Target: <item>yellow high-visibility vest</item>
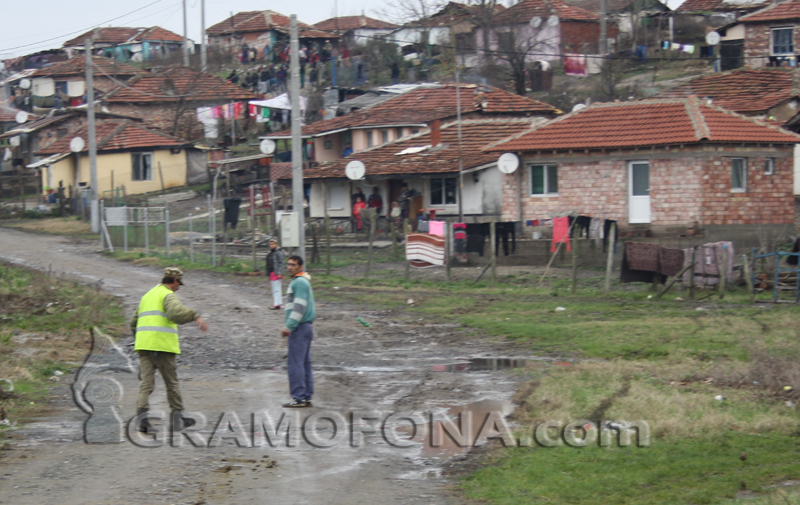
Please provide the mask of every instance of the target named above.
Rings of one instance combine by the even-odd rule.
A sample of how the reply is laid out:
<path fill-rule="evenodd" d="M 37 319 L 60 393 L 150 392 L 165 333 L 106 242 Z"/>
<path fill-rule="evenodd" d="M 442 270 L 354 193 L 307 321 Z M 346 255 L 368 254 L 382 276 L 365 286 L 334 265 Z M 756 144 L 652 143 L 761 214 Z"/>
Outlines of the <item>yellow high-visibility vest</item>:
<path fill-rule="evenodd" d="M 174 292 L 162 284 L 159 284 L 144 295 L 139 303 L 135 343 L 135 350 L 142 350 L 159 351 L 180 354 L 178 335 L 178 325 L 167 318 L 164 309 L 164 298 Z"/>

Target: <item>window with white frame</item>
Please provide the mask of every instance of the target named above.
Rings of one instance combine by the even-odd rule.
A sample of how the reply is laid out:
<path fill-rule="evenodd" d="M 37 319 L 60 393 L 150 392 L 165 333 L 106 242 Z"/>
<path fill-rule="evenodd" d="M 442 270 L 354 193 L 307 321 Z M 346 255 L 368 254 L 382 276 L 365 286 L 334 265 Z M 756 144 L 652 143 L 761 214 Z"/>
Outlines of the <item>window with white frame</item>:
<path fill-rule="evenodd" d="M 132 181 L 149 181 L 153 180 L 152 159 L 152 153 L 132 153 Z"/>
<path fill-rule="evenodd" d="M 535 164 L 530 166 L 531 196 L 542 195 L 554 195 L 558 194 L 558 177 L 556 164 Z"/>
<path fill-rule="evenodd" d="M 457 180 L 454 176 L 453 178 L 434 178 L 430 179 L 430 201 L 431 205 L 446 205 L 457 204 Z"/>
<path fill-rule="evenodd" d="M 747 188 L 747 158 L 731 158 L 731 190 L 734 192 L 745 192 Z"/>
<path fill-rule="evenodd" d="M 766 158 L 765 160 L 764 173 L 766 175 L 774 175 L 775 171 L 775 158 Z"/>
<path fill-rule="evenodd" d="M 793 27 L 785 27 L 783 28 L 776 28 L 772 29 L 772 36 L 771 55 L 794 55 L 793 38 Z"/>

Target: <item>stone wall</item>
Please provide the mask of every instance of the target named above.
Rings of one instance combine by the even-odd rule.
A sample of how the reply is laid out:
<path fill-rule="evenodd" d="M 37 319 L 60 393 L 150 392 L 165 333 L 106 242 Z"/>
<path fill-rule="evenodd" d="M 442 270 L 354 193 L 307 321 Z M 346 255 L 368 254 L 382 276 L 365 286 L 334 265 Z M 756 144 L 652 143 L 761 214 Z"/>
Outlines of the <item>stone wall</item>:
<path fill-rule="evenodd" d="M 744 50 L 745 66 L 752 68 L 758 68 L 768 64 L 768 58 L 772 52 L 771 43 L 771 32 L 772 28 L 784 28 L 795 24 L 791 21 L 786 21 L 782 22 L 760 23 L 745 24 Z M 800 31 L 796 27 L 793 31 L 793 41 L 796 53 L 800 39 Z"/>

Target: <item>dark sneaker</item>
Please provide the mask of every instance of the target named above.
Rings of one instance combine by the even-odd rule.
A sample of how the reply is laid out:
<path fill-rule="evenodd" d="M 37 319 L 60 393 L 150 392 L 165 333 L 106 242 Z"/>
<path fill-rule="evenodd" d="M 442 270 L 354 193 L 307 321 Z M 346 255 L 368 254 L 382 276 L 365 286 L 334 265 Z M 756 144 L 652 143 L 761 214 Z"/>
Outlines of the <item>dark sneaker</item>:
<path fill-rule="evenodd" d="M 309 407 L 313 407 L 313 403 L 312 403 L 311 399 L 307 399 L 303 401 L 307 402 L 306 403 L 306 406 Z"/>
<path fill-rule="evenodd" d="M 303 408 L 310 407 L 311 405 L 308 401 L 304 400 L 292 399 L 293 400 L 289 402 L 282 405 L 283 408 Z"/>

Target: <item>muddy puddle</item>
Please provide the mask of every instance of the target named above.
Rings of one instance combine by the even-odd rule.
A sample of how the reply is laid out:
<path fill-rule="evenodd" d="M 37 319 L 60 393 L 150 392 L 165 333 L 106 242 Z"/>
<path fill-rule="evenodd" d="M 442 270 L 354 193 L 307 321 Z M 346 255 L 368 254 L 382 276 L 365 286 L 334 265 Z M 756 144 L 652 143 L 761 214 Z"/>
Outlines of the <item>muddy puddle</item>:
<path fill-rule="evenodd" d="M 430 370 L 436 372 L 466 372 L 489 371 L 496 371 L 523 368 L 531 368 L 540 367 L 543 362 L 552 361 L 551 359 L 545 358 L 528 358 L 524 359 L 502 358 L 475 358 L 455 363 L 445 364 L 438 364 L 431 366 Z M 569 365 L 569 362 L 555 362 L 554 365 Z"/>

